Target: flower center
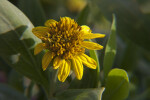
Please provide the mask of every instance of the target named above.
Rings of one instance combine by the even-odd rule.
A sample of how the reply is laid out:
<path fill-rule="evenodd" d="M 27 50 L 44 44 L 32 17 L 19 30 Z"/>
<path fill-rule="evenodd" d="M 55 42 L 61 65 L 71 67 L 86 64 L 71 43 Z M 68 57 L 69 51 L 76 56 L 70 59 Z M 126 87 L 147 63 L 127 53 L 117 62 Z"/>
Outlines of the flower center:
<path fill-rule="evenodd" d="M 48 34 L 47 32 L 48 39 L 44 42 L 48 45 L 47 46 L 50 51 L 55 53 L 56 55 L 60 56 L 65 59 L 69 59 L 73 57 L 73 56 L 78 54 L 80 53 L 84 53 L 84 51 L 85 49 L 80 46 L 80 45 L 83 40 L 81 37 L 82 32 L 81 29 L 81 28 L 74 20 L 67 17 L 62 17 L 64 18 L 60 18 L 60 21 L 52 24 L 50 26 L 50 30 Z"/>

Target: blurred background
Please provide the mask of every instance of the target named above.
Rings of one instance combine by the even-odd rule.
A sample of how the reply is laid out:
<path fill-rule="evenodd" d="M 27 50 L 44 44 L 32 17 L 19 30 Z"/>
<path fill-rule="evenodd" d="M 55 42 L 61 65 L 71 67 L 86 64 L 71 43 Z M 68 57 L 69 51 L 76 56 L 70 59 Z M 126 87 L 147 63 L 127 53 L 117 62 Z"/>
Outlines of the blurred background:
<path fill-rule="evenodd" d="M 20 9 L 30 20 L 34 26 L 43 26 L 45 21 L 48 19 L 53 19 L 57 20 L 61 17 L 67 16 L 73 18 L 77 20 L 79 16 L 86 16 L 80 23 L 88 25 L 92 29 L 94 33 L 101 33 L 106 34 L 106 38 L 102 39 L 96 39 L 95 41 L 105 46 L 107 40 L 110 33 L 112 20 L 112 14 L 115 14 L 116 18 L 117 28 L 117 52 L 113 66 L 113 68 L 120 68 L 126 70 L 128 74 L 130 83 L 130 91 L 127 100 L 150 100 L 150 44 L 150 0 L 8 0 Z M 8 84 L 14 88 L 22 92 L 28 84 L 29 80 L 26 78 L 22 78 L 23 76 L 18 73 L 14 70 L 8 65 L 0 58 L 0 83 Z M 99 57 L 101 68 L 101 78 L 103 78 L 103 54 L 104 50 L 98 51 L 101 55 Z M 35 86 L 34 90 L 39 89 Z M 26 83 L 23 85 L 25 79 Z M 42 95 L 42 93 L 39 94 Z M 37 96 L 33 100 L 36 98 Z"/>

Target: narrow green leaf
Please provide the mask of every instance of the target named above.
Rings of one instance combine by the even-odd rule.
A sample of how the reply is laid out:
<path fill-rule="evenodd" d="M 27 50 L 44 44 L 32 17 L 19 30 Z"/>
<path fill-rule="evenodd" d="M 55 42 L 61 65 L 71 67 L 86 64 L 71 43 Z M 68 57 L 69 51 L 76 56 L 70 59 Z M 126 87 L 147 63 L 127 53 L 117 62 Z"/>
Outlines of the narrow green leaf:
<path fill-rule="evenodd" d="M 99 86 L 99 81 L 100 77 L 99 76 L 100 70 L 100 66 L 98 58 L 98 55 L 96 50 L 89 50 L 90 56 L 92 58 L 96 61 L 97 65 L 97 69 L 95 70 L 91 69 L 90 72 L 91 72 L 91 76 L 95 78 L 91 78 L 93 79 L 91 80 L 96 88 L 97 87 Z M 90 39 L 90 41 L 91 41 L 91 40 Z"/>
<path fill-rule="evenodd" d="M 0 100 L 28 100 L 25 96 L 17 91 L 6 85 L 0 83 Z"/>
<path fill-rule="evenodd" d="M 123 99 L 127 98 L 129 91 L 129 81 L 128 76 L 125 70 L 121 69 L 120 69 L 114 68 L 116 69 L 111 70 L 108 75 L 106 82 L 105 90 L 102 97 L 102 100 L 125 100 Z"/>
<path fill-rule="evenodd" d="M 41 57 L 40 55 L 36 56 L 33 55 L 33 46 L 42 41 L 35 37 L 31 31 L 33 27 L 32 23 L 31 23 L 25 15 L 17 8 L 8 1 L 6 0 L 0 0 L 0 41 L 1 39 L 0 46 L 0 57 L 10 66 L 20 73 L 30 78 L 34 81 L 43 85 L 48 92 L 49 84 L 49 79 L 46 72 L 43 72 L 41 66 Z"/>
<path fill-rule="evenodd" d="M 57 100 L 101 100 L 101 98 L 104 88 L 100 88 L 102 89 L 72 89 L 66 90 L 60 93 L 56 94 L 56 96 Z"/>
<path fill-rule="evenodd" d="M 89 50 L 90 56 L 92 58 L 97 62 L 97 72 L 100 72 L 100 66 L 99 62 L 98 55 L 96 50 Z M 90 39 L 90 41 L 91 41 L 91 40 Z"/>
<path fill-rule="evenodd" d="M 111 30 L 111 32 L 106 45 L 104 59 L 103 65 L 104 73 L 104 77 L 106 78 L 109 72 L 110 71 L 113 64 L 116 53 L 116 21 L 115 16 L 113 16 L 113 20 Z"/>
<path fill-rule="evenodd" d="M 21 11 L 23 11 L 26 15 L 31 21 L 35 26 L 39 26 L 44 25 L 45 20 L 46 22 L 46 17 L 42 7 L 40 3 L 40 0 L 19 0 L 18 3 L 18 5 Z"/>

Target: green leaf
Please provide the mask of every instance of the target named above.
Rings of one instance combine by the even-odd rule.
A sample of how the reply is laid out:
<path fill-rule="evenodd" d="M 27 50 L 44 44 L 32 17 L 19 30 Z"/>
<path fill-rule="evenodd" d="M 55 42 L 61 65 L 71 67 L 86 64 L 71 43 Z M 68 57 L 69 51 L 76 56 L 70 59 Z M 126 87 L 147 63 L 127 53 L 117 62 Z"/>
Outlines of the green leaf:
<path fill-rule="evenodd" d="M 92 78 L 92 81 L 91 79 L 92 83 L 93 81 L 94 87 L 98 87 L 99 85 L 99 81 L 100 77 L 99 76 L 100 70 L 100 66 L 97 52 L 96 50 L 89 50 L 90 56 L 92 58 L 96 61 L 97 65 L 97 69 L 96 70 L 90 69 L 91 74 L 90 75 L 95 78 Z M 90 39 L 90 41 L 91 41 L 91 40 Z"/>
<path fill-rule="evenodd" d="M 78 17 L 77 22 L 79 25 L 83 25 L 87 24 L 88 14 L 89 16 L 89 9 L 90 11 L 88 4 L 81 12 Z"/>
<path fill-rule="evenodd" d="M 92 58 L 97 62 L 97 72 L 100 72 L 100 66 L 99 62 L 98 55 L 96 50 L 89 50 L 90 56 Z"/>
<path fill-rule="evenodd" d="M 33 27 L 33 26 L 26 16 L 18 9 L 13 5 L 6 0 L 0 0 L 0 41 L 1 39 L 0 46 L 0 57 L 10 66 L 20 73 L 28 77 L 34 81 L 43 85 L 48 92 L 49 85 L 48 87 L 49 81 L 49 79 L 46 72 L 43 72 L 41 66 L 41 57 L 40 55 L 36 56 L 33 55 L 33 51 L 34 45 L 42 41 L 35 37 L 31 31 Z"/>
<path fill-rule="evenodd" d="M 26 15 L 31 21 L 35 26 L 40 26 L 44 25 L 45 21 L 46 21 L 46 17 L 42 7 L 40 3 L 40 0 L 19 0 L 18 3 L 18 5 L 21 11 L 23 11 Z"/>
<path fill-rule="evenodd" d="M 0 83 L 0 100 L 28 100 L 25 96 L 17 91 L 6 85 Z"/>
<path fill-rule="evenodd" d="M 56 94 L 56 98 L 58 98 L 55 100 L 101 100 L 101 96 L 103 92 L 104 88 L 100 88 L 102 89 L 72 89 L 66 90 L 60 93 Z"/>
<path fill-rule="evenodd" d="M 129 91 L 129 81 L 127 73 L 123 69 L 119 69 L 115 68 L 116 69 L 113 69 L 109 72 L 106 82 L 105 90 L 102 97 L 102 100 L 125 100 L 123 99 L 127 98 Z"/>
<path fill-rule="evenodd" d="M 106 45 L 104 59 L 103 65 L 104 73 L 104 77 L 106 78 L 109 72 L 110 71 L 113 64 L 116 53 L 116 21 L 115 16 L 113 16 L 113 20 L 111 30 L 111 32 Z"/>

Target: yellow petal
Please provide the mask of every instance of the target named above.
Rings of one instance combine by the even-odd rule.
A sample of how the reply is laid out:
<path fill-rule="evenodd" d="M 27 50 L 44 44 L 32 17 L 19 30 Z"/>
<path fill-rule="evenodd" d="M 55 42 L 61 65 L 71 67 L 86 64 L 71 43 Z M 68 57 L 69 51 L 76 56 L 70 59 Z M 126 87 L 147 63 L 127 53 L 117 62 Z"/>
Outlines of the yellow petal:
<path fill-rule="evenodd" d="M 49 19 L 51 20 L 47 20 L 45 23 L 45 26 L 50 27 L 50 25 L 55 23 L 58 22 L 52 19 Z"/>
<path fill-rule="evenodd" d="M 84 34 L 82 38 L 84 39 L 88 39 L 101 38 L 105 37 L 105 34 L 94 34 L 96 33 L 92 34 L 94 33 L 90 33 L 88 34 Z"/>
<path fill-rule="evenodd" d="M 39 38 L 42 39 L 47 37 L 47 33 L 49 32 L 49 28 L 48 27 L 44 27 L 41 26 L 37 27 L 36 27 L 32 29 L 33 34 Z"/>
<path fill-rule="evenodd" d="M 81 44 L 81 46 L 91 50 L 98 50 L 103 49 L 103 46 L 100 45 L 96 43 L 88 41 L 83 41 Z"/>
<path fill-rule="evenodd" d="M 85 25 L 82 25 L 81 28 L 83 32 L 84 30 L 85 35 L 87 33 L 91 33 L 91 31 L 89 27 Z"/>
<path fill-rule="evenodd" d="M 70 72 L 71 66 L 71 64 L 69 60 L 67 60 L 63 59 L 61 64 L 59 68 L 58 75 L 58 77 L 59 81 L 64 82 L 68 76 Z"/>
<path fill-rule="evenodd" d="M 83 75 L 83 65 L 81 60 L 77 58 L 73 58 L 72 61 L 73 69 L 78 80 L 81 80 Z"/>
<path fill-rule="evenodd" d="M 46 70 L 49 64 L 53 58 L 54 57 L 54 53 L 52 53 L 49 51 L 47 52 L 46 52 L 42 59 L 42 66 L 43 70 Z"/>
<path fill-rule="evenodd" d="M 96 69 L 97 64 L 95 60 L 85 54 L 81 54 L 80 56 L 79 54 L 79 59 L 81 59 L 82 63 L 88 67 L 92 69 Z"/>
<path fill-rule="evenodd" d="M 44 48 L 45 50 L 45 43 L 40 43 L 36 45 L 34 49 L 34 55 L 36 55 L 42 51 Z"/>
<path fill-rule="evenodd" d="M 60 67 L 61 63 L 62 63 L 62 59 L 60 57 L 56 57 L 54 60 L 53 65 L 53 69 L 58 69 L 56 68 Z"/>

